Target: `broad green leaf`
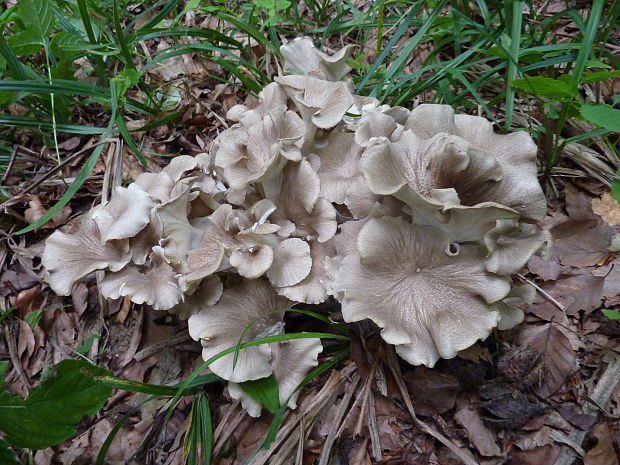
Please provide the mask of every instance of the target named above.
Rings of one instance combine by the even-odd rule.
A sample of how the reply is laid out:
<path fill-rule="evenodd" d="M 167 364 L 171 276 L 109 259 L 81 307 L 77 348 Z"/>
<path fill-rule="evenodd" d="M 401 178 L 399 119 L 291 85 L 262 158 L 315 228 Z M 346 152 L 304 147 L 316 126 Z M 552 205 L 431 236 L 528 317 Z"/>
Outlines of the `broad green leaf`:
<path fill-rule="evenodd" d="M 38 325 L 42 318 L 44 309 L 37 309 L 39 310 L 34 310 L 29 313 L 25 315 L 24 319 L 29 325 L 32 329 Z"/>
<path fill-rule="evenodd" d="M 62 31 L 56 34 L 55 34 L 50 44 L 51 49 L 55 56 L 60 57 L 74 57 L 90 49 L 97 48 L 104 48 L 106 45 L 93 45 L 77 34 L 66 31 Z"/>
<path fill-rule="evenodd" d="M 612 320 L 620 320 L 620 311 L 617 311 L 605 309 L 601 309 L 601 310 L 605 316 Z"/>
<path fill-rule="evenodd" d="M 102 337 L 98 334 L 92 334 L 85 340 L 81 347 L 76 350 L 77 353 L 85 355 L 86 354 L 91 350 L 93 344 L 95 339 L 99 339 Z"/>
<path fill-rule="evenodd" d="M 538 96 L 554 99 L 569 98 L 573 97 L 574 93 L 569 85 L 562 81 L 550 78 L 539 76 L 514 80 L 511 82 L 516 87 Z"/>
<path fill-rule="evenodd" d="M 7 37 L 7 43 L 11 48 L 15 55 L 20 56 L 28 56 L 37 53 L 41 49 L 42 45 L 39 38 L 33 30 L 24 30 Z"/>
<path fill-rule="evenodd" d="M 26 30 L 31 32 L 39 41 L 41 45 L 45 44 L 49 34 L 53 17 L 53 8 L 50 0 L 19 0 L 17 5 L 20 13 L 20 17 L 26 28 Z"/>
<path fill-rule="evenodd" d="M 599 104 L 586 104 L 581 107 L 580 112 L 584 119 L 598 126 L 604 127 L 615 132 L 620 132 L 620 110 L 614 108 L 609 105 Z"/>
<path fill-rule="evenodd" d="M 250 381 L 239 383 L 240 387 L 249 395 L 267 409 L 271 413 L 275 413 L 280 406 L 279 397 L 279 387 L 274 375 L 271 376 Z"/>
<path fill-rule="evenodd" d="M 0 361 L 0 392 L 5 390 L 5 379 L 6 371 L 8 367 L 8 361 Z"/>
<path fill-rule="evenodd" d="M 583 75 L 582 82 L 587 83 L 600 81 L 620 76 L 620 70 L 615 70 L 611 71 L 601 71 Z"/>
<path fill-rule="evenodd" d="M 5 465 L 20 465 L 16 458 L 14 452 L 9 449 L 9 445 L 4 439 L 0 438 L 0 464 Z"/>
<path fill-rule="evenodd" d="M 10 445 L 22 448 L 43 449 L 62 442 L 74 435 L 76 431 L 75 427 L 81 421 L 83 416 L 96 413 L 101 409 L 111 392 L 111 388 L 96 381 L 93 376 L 109 375 L 108 371 L 81 360 L 65 360 L 54 366 L 53 375 L 42 381 L 40 385 L 31 390 L 29 397 L 25 401 L 4 391 L 0 395 L 0 428 Z"/>
<path fill-rule="evenodd" d="M 616 180 L 613 180 L 611 186 L 611 192 L 613 196 L 620 205 L 620 181 Z M 620 176 L 620 168 L 616 173 L 616 177 Z"/>
<path fill-rule="evenodd" d="M 612 67 L 600 61 L 596 60 L 591 60 L 586 62 L 586 68 L 596 68 L 611 69 Z"/>

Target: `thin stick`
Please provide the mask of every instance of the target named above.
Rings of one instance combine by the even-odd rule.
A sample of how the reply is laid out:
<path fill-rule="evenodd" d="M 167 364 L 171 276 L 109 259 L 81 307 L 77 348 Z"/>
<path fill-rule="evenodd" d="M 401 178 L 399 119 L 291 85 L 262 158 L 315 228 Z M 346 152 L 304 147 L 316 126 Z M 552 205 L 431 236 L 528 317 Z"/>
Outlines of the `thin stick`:
<path fill-rule="evenodd" d="M 419 419 L 415 413 L 409 394 L 402 378 L 396 357 L 392 350 L 387 349 L 386 352 L 388 363 L 393 374 L 402 397 L 409 412 L 415 424 L 426 433 L 436 439 L 458 456 L 465 465 L 479 465 L 478 463 L 470 452 L 459 447 L 455 443 L 438 431 L 426 423 Z"/>
<path fill-rule="evenodd" d="M 521 274 L 517 274 L 517 276 L 533 286 L 540 294 L 552 303 L 557 306 L 560 310 L 564 312 L 565 311 L 565 307 L 559 302 L 549 294 L 533 282 L 522 275 Z"/>
<path fill-rule="evenodd" d="M 18 145 L 13 145 L 13 149 L 9 163 L 0 183 L 0 184 L 4 185 L 9 175 L 12 170 L 16 157 L 18 149 Z"/>
<path fill-rule="evenodd" d="M 106 139 L 91 146 L 85 148 L 65 159 L 61 164 L 56 166 L 35 181 L 28 187 L 23 190 L 18 194 L 14 196 L 10 199 L 0 204 L 0 210 L 3 210 L 7 206 L 15 203 L 23 198 L 28 193 L 58 171 L 81 156 L 87 151 L 101 144 L 107 143 L 116 139 Z"/>

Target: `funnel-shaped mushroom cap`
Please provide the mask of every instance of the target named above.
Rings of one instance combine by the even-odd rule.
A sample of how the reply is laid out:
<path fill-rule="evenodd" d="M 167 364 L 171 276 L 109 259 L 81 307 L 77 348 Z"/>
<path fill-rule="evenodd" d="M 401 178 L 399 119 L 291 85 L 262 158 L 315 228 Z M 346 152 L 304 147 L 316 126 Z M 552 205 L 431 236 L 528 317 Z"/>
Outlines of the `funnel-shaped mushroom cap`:
<path fill-rule="evenodd" d="M 327 298 L 332 287 L 326 266 L 327 260 L 335 255 L 334 239 L 331 239 L 325 242 L 311 241 L 309 242 L 312 265 L 308 274 L 305 278 L 296 284 L 285 287 L 280 287 L 276 288 L 277 292 L 291 300 L 311 304 L 318 304 L 324 302 Z"/>
<path fill-rule="evenodd" d="M 337 227 L 336 216 L 336 211 L 329 201 L 319 196 L 320 190 L 320 180 L 317 174 L 307 160 L 303 160 L 299 163 L 289 163 L 284 170 L 279 195 L 274 201 L 277 207 L 272 216 L 276 223 L 284 225 L 287 221 L 293 223 L 295 228 L 291 235 L 308 240 L 316 238 L 321 242 L 329 240 L 336 232 Z"/>
<path fill-rule="evenodd" d="M 347 111 L 353 104 L 353 97 L 344 82 L 330 82 L 306 76 L 286 76 L 274 79 L 283 86 L 298 108 L 305 122 L 310 120 L 317 128 L 326 129 L 334 127 L 340 122 Z"/>
<path fill-rule="evenodd" d="M 271 364 L 279 390 L 279 398 L 280 404 L 284 404 L 288 398 L 288 407 L 294 410 L 297 406 L 296 401 L 300 393 L 295 391 L 310 370 L 318 365 L 318 355 L 324 350 L 319 339 L 309 338 L 307 339 L 298 339 L 269 344 L 272 351 L 273 357 Z M 260 417 L 262 409 L 262 405 L 243 390 L 239 384 L 228 382 L 228 391 L 232 398 L 240 400 L 243 408 L 253 417 Z"/>
<path fill-rule="evenodd" d="M 234 127 L 223 132 L 219 137 L 221 144 L 217 151 L 215 160 L 216 166 L 222 168 L 225 177 L 231 187 L 235 189 L 241 189 L 251 182 L 258 180 L 263 177 L 276 161 L 279 155 L 289 159 L 299 161 L 301 157 L 301 149 L 306 128 L 304 123 L 298 115 L 284 106 L 279 106 L 272 109 L 258 121 L 252 121 L 250 126 L 247 121 L 242 120 L 242 127 Z"/>
<path fill-rule="evenodd" d="M 163 237 L 162 243 L 166 258 L 173 263 L 180 263 L 186 259 L 186 254 L 190 246 L 192 229 L 188 219 L 188 212 L 190 192 L 189 186 L 184 186 L 182 192 L 175 196 L 170 200 L 162 204 L 157 207 L 157 213 L 162 223 Z"/>
<path fill-rule="evenodd" d="M 69 295 L 75 282 L 93 271 L 107 268 L 115 272 L 122 268 L 131 260 L 131 252 L 128 248 L 127 241 L 117 241 L 103 242 L 100 237 L 99 228 L 94 220 L 88 219 L 85 223 L 81 224 L 76 231 L 70 234 L 57 230 L 47 238 L 44 251 L 41 258 L 43 266 L 48 273 L 46 280 L 54 292 L 60 295 Z"/>
<path fill-rule="evenodd" d="M 282 404 L 291 396 L 287 406 L 293 409 L 297 407 L 296 400 L 300 392 L 294 393 L 295 390 L 310 370 L 318 365 L 318 356 L 323 349 L 319 338 L 308 338 L 306 339 L 297 339 L 270 344 L 273 355 L 272 365 L 276 379 L 278 383 L 280 403 Z"/>
<path fill-rule="evenodd" d="M 136 184 L 131 184 L 126 188 L 119 186 L 114 189 L 112 200 L 93 214 L 93 219 L 97 223 L 102 241 L 116 240 L 129 238 L 135 236 L 139 232 L 149 223 L 151 210 L 153 207 L 153 202 L 149 194 Z"/>
<path fill-rule="evenodd" d="M 139 175 L 136 179 L 134 184 L 138 186 L 148 193 L 151 198 L 159 203 L 162 203 L 170 200 L 170 196 L 175 184 L 175 182 L 168 173 L 163 171 L 158 173 L 154 173 L 146 172 Z"/>
<path fill-rule="evenodd" d="M 199 313 L 202 310 L 217 303 L 221 297 L 223 290 L 223 285 L 220 279 L 217 275 L 212 275 L 202 280 L 197 288 L 191 295 L 185 294 L 183 301 L 172 309 L 172 312 L 178 315 L 180 319 L 187 320 L 191 315 Z"/>
<path fill-rule="evenodd" d="M 497 327 L 500 330 L 506 330 L 514 328 L 524 320 L 524 313 L 523 309 L 529 304 L 534 302 L 536 295 L 536 289 L 529 284 L 513 287 L 508 295 L 499 302 L 493 304 L 500 313 L 500 320 Z"/>
<path fill-rule="evenodd" d="M 151 306 L 156 310 L 166 310 L 170 309 L 180 302 L 182 295 L 178 286 L 178 282 L 175 270 L 165 261 L 163 248 L 156 246 L 150 256 L 150 263 L 142 273 L 135 265 L 130 264 L 118 272 L 107 273 L 99 286 L 102 295 L 108 298 L 117 299 L 123 296 L 129 296 L 132 302 L 139 304 L 146 304 Z"/>
<path fill-rule="evenodd" d="M 548 231 L 544 231 L 534 225 L 521 223 L 517 225 L 513 220 L 498 220 L 495 227 L 484 236 L 484 243 L 488 251 L 488 255 L 485 262 L 488 270 L 497 274 L 510 275 L 519 272 L 533 255 L 551 241 L 551 237 Z"/>
<path fill-rule="evenodd" d="M 477 240 L 494 226 L 497 219 L 516 219 L 519 215 L 517 211 L 505 206 L 504 199 L 501 195 L 502 167 L 499 162 L 487 153 L 473 147 L 461 138 L 443 133 L 438 134 L 429 139 L 422 139 L 409 130 L 404 132 L 399 141 L 394 144 L 385 138 L 373 139 L 364 153 L 360 165 L 370 189 L 376 194 L 393 195 L 410 205 L 415 223 L 432 225 L 449 232 L 451 239 L 455 241 Z"/>
<path fill-rule="evenodd" d="M 446 235 L 440 230 L 430 227 L 412 225 L 399 218 L 385 217 L 381 219 L 370 219 L 359 232 L 357 246 L 359 253 L 345 257 L 340 268 L 336 290 L 344 293 L 342 312 L 346 321 L 358 321 L 368 318 L 384 329 L 380 335 L 389 343 L 396 345 L 397 352 L 411 364 L 432 366 L 440 357 L 449 358 L 488 335 L 499 319 L 499 313 L 491 304 L 504 298 L 510 290 L 510 283 L 508 279 L 490 274 L 485 268 L 483 255 L 476 245 L 451 245 Z"/>
<path fill-rule="evenodd" d="M 290 307 L 291 302 L 277 294 L 266 280 L 245 280 L 241 285 L 225 291 L 217 304 L 191 316 L 188 321 L 190 336 L 196 340 L 200 340 L 203 346 L 202 356 L 205 361 L 226 349 L 236 346 L 240 342 L 246 342 L 281 333 L 283 328 L 283 310 Z M 273 372 L 270 363 L 272 356 L 270 347 L 266 344 L 240 349 L 237 364 L 233 367 L 234 354 L 226 355 L 208 366 L 215 374 L 227 380 L 237 383 L 269 376 Z"/>
<path fill-rule="evenodd" d="M 353 45 L 348 45 L 341 49 L 333 55 L 328 55 L 314 47 L 312 40 L 308 37 L 300 37 L 280 47 L 280 50 L 284 59 L 283 70 L 284 74 L 306 74 L 330 81 L 339 81 L 343 78 L 350 72 L 352 68 L 347 62 L 355 46 Z"/>
<path fill-rule="evenodd" d="M 310 272 L 312 264 L 312 260 L 308 243 L 298 238 L 289 238 L 279 243 L 274 252 L 274 259 L 271 268 L 267 271 L 267 276 L 272 284 L 279 287 L 290 286 L 297 284 L 307 277 Z"/>
<path fill-rule="evenodd" d="M 231 265 L 236 268 L 240 275 L 249 279 L 255 279 L 265 274 L 271 268 L 274 258 L 274 250 L 268 245 L 264 244 L 236 250 L 231 255 L 229 260 Z"/>
<path fill-rule="evenodd" d="M 544 218 L 546 211 L 546 201 L 537 177 L 536 157 L 538 148 L 531 138 L 524 130 L 505 135 L 494 133 L 492 123 L 485 118 L 468 115 L 455 115 L 453 109 L 447 105 L 425 104 L 414 109 L 405 125 L 405 129 L 409 129 L 419 138 L 428 139 L 440 133 L 454 134 L 499 163 L 501 167 L 501 182 L 489 185 L 487 189 L 475 195 L 484 195 L 486 200 L 503 204 L 521 213 L 523 217 L 531 221 L 538 221 Z M 458 188 L 457 190 L 462 198 L 462 193 Z M 469 204 L 464 199 L 463 204 Z"/>
<path fill-rule="evenodd" d="M 320 166 L 318 173 L 321 183 L 321 196 L 332 202 L 340 204 L 345 203 L 348 192 L 359 184 L 365 185 L 365 181 L 359 166 L 363 148 L 355 142 L 355 136 L 351 133 L 334 133 L 329 137 L 326 145 L 316 150 L 320 158 Z"/>

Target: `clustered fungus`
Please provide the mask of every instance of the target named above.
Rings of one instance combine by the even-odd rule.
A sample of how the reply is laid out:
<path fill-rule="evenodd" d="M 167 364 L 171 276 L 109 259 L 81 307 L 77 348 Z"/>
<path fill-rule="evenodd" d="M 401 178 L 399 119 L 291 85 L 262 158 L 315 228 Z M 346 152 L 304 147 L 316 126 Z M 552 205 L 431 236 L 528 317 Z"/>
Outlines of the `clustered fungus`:
<path fill-rule="evenodd" d="M 263 89 L 255 106 L 236 105 L 227 113 L 232 125 L 218 136 L 208 154 L 175 157 L 160 173 L 144 173 L 127 187 L 116 187 L 110 201 L 91 210 L 72 232 L 57 231 L 48 238 L 42 260 L 50 287 L 59 294 L 68 296 L 74 283 L 93 271 L 103 270 L 99 291 L 108 298 L 128 297 L 131 301 L 176 313 L 188 322 L 190 335 L 202 344 L 205 361 L 235 344 L 284 333 L 283 311 L 296 303 L 319 304 L 333 296 L 340 304 L 345 322 L 370 319 L 382 329 L 381 335 L 409 364 L 433 366 L 439 358 L 449 358 L 489 335 L 493 328 L 508 329 L 520 323 L 524 315 L 515 303 L 531 300 L 531 289 L 513 285 L 511 278 L 533 254 L 543 249 L 550 239 L 535 224 L 545 216 L 546 202 L 536 175 L 536 146 L 526 132 L 498 135 L 483 117 L 456 114 L 448 105 L 424 104 L 412 109 L 391 107 L 353 93 L 347 61 L 351 46 L 331 56 L 316 49 L 309 38 L 300 38 L 282 46 L 283 74 Z M 295 387 L 314 365 L 322 348 L 318 338 L 251 346 L 240 351 L 235 364 L 231 353 L 210 364 L 210 370 L 229 382 L 229 394 L 240 400 L 252 415 L 260 415 L 261 405 L 244 393 L 240 383 L 273 375 L 278 382 L 281 401 L 295 407 Z M 224 286 L 222 277 L 239 274 L 238 286 Z"/>

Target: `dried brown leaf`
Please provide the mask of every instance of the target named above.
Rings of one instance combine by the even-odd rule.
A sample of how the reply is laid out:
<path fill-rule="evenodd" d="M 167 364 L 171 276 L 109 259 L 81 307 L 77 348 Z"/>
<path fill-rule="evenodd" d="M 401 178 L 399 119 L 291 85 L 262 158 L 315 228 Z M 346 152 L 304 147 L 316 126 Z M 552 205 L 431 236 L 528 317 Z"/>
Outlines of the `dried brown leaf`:
<path fill-rule="evenodd" d="M 596 445 L 586 453 L 584 460 L 584 465 L 619 465 L 618 457 L 614 449 L 613 439 L 606 423 L 598 423 L 593 429 L 592 434 L 598 441 Z"/>
<path fill-rule="evenodd" d="M 581 274 L 563 278 L 550 283 L 542 288 L 563 305 L 569 315 L 575 315 L 581 310 L 588 313 L 599 307 L 603 299 L 604 277 L 594 276 L 584 269 Z"/>
<path fill-rule="evenodd" d="M 554 464 L 560 450 L 558 446 L 554 445 L 545 445 L 547 446 L 539 447 L 525 451 L 517 451 L 512 454 L 508 463 L 508 465 L 531 465 Z"/>
<path fill-rule="evenodd" d="M 569 376 L 577 370 L 577 364 L 576 357 L 569 340 L 553 323 L 548 323 L 543 325 L 526 327 L 519 333 L 519 341 L 520 345 L 529 347 L 541 354 L 543 367 L 540 382 L 534 389 L 537 394 L 545 398 L 559 390 Z"/>
<path fill-rule="evenodd" d="M 488 457 L 502 455 L 501 451 L 496 442 L 493 433 L 485 426 L 476 410 L 469 405 L 465 405 L 459 409 L 455 415 L 456 420 L 465 430 L 470 441 L 474 445 L 481 455 Z"/>
<path fill-rule="evenodd" d="M 452 376 L 424 367 L 417 367 L 415 371 L 404 374 L 403 378 L 411 395 L 411 399 L 417 414 L 424 416 L 432 416 L 444 413 L 450 410 L 454 407 L 458 393 L 460 392 L 460 385 L 457 379 Z"/>
<path fill-rule="evenodd" d="M 620 223 L 620 206 L 616 200 L 610 192 L 605 192 L 601 197 L 592 199 L 592 211 L 603 219 L 608 225 L 612 226 Z"/>

